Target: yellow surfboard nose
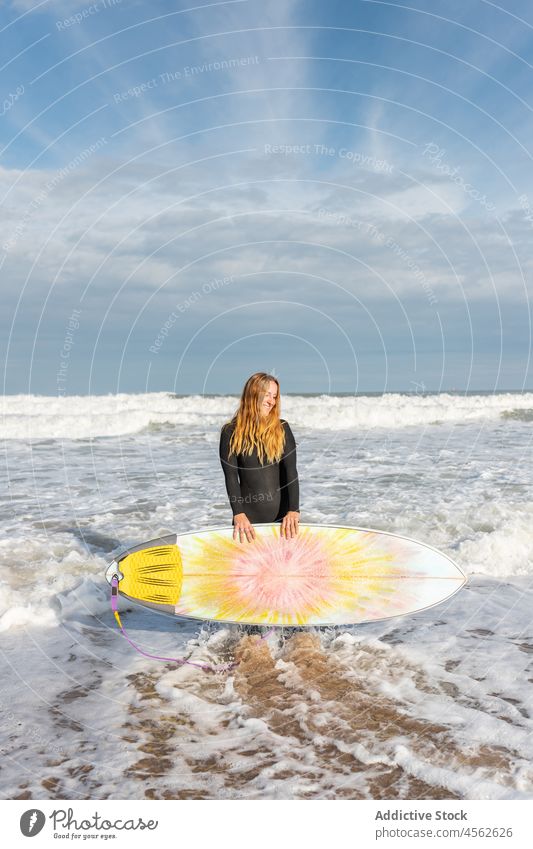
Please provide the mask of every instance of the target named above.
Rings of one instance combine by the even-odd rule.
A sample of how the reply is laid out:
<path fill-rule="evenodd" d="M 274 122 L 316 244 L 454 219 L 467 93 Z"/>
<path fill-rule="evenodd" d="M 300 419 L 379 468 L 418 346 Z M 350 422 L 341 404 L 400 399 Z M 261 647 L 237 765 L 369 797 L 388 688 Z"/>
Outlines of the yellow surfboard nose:
<path fill-rule="evenodd" d="M 182 588 L 183 578 L 182 558 L 178 546 L 174 545 L 169 545 L 140 550 L 127 556 L 119 562 L 120 570 L 124 577 L 120 582 L 120 591 L 132 598 L 154 603 L 175 605 L 180 597 Z"/>

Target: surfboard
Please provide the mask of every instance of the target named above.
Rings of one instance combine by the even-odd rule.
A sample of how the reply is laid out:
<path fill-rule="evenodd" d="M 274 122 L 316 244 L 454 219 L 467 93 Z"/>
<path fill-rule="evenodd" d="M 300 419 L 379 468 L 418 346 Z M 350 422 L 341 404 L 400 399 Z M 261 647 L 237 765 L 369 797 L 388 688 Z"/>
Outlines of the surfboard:
<path fill-rule="evenodd" d="M 191 533 L 170 534 L 127 549 L 115 558 L 105 571 L 108 583 L 117 575 L 119 595 L 153 610 L 179 617 L 228 623 L 273 626 L 330 626 L 360 624 L 418 612 L 445 601 L 463 587 L 467 579 L 461 568 L 447 556 L 426 544 L 391 533 L 363 528 L 300 524 L 298 534 L 290 540 L 280 536 L 280 524 L 255 524 L 256 539 L 250 542 L 233 540 L 233 527 L 219 527 Z"/>

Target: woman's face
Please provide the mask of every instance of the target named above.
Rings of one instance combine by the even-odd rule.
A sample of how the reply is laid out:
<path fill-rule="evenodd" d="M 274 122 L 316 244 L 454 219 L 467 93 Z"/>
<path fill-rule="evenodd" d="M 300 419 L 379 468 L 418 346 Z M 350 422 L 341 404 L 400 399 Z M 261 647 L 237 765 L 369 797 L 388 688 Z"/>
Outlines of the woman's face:
<path fill-rule="evenodd" d="M 275 405 L 278 392 L 278 388 L 276 383 L 274 381 L 270 381 L 266 391 L 262 399 L 260 407 L 262 417 L 268 415 L 270 411 Z"/>

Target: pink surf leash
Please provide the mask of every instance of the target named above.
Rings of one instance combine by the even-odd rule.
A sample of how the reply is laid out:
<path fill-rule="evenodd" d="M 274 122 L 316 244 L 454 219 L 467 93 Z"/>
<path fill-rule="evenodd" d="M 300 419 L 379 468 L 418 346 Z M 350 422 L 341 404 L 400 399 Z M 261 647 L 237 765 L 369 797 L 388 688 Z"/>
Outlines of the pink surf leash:
<path fill-rule="evenodd" d="M 184 658 L 174 658 L 154 655 L 147 652 L 135 644 L 133 640 L 129 637 L 121 621 L 118 611 L 118 575 L 113 575 L 111 582 L 111 607 L 120 630 L 123 635 L 131 646 L 143 656 L 163 661 L 174 662 L 181 664 L 186 664 L 210 672 L 228 671 L 238 666 L 237 662 L 227 664 L 223 664 L 214 666 L 206 663 L 190 661 Z M 266 639 L 272 632 L 275 628 L 271 628 L 266 634 L 261 636 L 261 640 Z"/>

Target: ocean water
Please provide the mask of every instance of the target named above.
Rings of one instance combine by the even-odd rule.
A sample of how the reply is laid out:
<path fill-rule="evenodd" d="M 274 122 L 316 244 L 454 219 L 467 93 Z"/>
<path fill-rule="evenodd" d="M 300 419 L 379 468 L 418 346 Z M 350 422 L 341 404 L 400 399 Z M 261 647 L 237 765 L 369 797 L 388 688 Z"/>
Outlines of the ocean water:
<path fill-rule="evenodd" d="M 236 661 L 231 671 L 211 673 L 194 667 L 149 659 L 134 651 L 117 629 L 111 611 L 104 569 L 118 550 L 163 534 L 232 524 L 218 456 L 218 432 L 237 406 L 237 397 L 178 396 L 157 393 L 95 397 L 5 396 L 2 400 L 3 485 L 0 495 L 1 794 L 4 799 L 94 798 L 323 799 L 531 798 L 533 794 L 533 524 L 532 458 L 533 393 L 282 397 L 282 415 L 289 420 L 297 441 L 302 521 L 382 529 L 421 540 L 447 553 L 469 575 L 468 585 L 446 603 L 416 615 L 348 628 L 276 631 L 264 640 L 239 628 L 177 620 L 122 602 L 120 610 L 128 633 L 146 652 L 216 665 Z"/>

